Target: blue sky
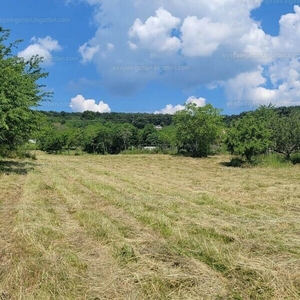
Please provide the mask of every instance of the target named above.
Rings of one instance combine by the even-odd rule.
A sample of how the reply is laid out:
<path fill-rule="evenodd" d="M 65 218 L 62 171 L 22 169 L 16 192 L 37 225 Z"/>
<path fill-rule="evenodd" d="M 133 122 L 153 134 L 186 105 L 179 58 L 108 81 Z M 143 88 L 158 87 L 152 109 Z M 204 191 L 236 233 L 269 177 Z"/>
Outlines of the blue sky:
<path fill-rule="evenodd" d="M 49 77 L 42 82 L 55 94 L 51 102 L 42 103 L 42 110 L 70 111 L 79 111 L 90 110 L 104 112 L 153 112 L 172 113 L 183 108 L 183 103 L 192 102 L 200 106 L 210 103 L 227 114 L 235 114 L 245 110 L 250 110 L 262 104 L 272 103 L 277 106 L 299 105 L 300 93 L 300 63 L 298 59 L 300 51 L 300 0 L 156 0 L 150 1 L 136 0 L 42 0 L 38 2 L 30 0 L 11 0 L 6 2 L 2 1 L 0 13 L 0 26 L 11 29 L 11 40 L 24 39 L 15 53 L 26 59 L 35 54 L 45 57 L 43 68 L 49 73 Z"/>

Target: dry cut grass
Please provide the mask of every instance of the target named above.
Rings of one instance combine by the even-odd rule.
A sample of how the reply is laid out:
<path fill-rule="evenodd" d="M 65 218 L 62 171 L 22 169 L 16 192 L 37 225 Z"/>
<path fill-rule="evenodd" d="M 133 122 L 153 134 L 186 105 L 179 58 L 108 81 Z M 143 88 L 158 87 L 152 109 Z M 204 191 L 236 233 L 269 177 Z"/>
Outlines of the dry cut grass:
<path fill-rule="evenodd" d="M 0 299 L 29 299 L 62 299 L 229 299 L 300 299 L 300 166 L 291 166 L 284 168 L 233 168 L 222 165 L 230 158 L 223 156 L 199 159 L 157 155 L 109 156 L 54 156 L 39 154 L 36 163 L 9 161 L 0 163 Z"/>

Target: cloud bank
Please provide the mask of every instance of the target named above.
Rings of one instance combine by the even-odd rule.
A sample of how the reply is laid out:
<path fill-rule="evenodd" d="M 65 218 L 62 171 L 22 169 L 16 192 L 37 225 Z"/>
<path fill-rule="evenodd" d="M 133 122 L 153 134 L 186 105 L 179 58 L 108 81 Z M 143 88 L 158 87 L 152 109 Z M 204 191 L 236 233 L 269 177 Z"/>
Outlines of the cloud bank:
<path fill-rule="evenodd" d="M 82 63 L 90 62 L 97 68 L 102 85 L 113 94 L 122 95 L 131 95 L 151 82 L 158 81 L 169 86 L 175 86 L 183 90 L 195 90 L 200 87 L 214 85 L 224 89 L 229 103 L 237 105 L 253 105 L 264 104 L 271 101 L 278 105 L 292 104 L 298 102 L 300 92 L 299 77 L 300 72 L 298 60 L 300 45 L 300 6 L 294 5 L 293 12 L 281 16 L 279 23 L 279 34 L 275 36 L 266 33 L 258 22 L 250 17 L 252 10 L 260 7 L 263 1 L 219 0 L 202 1 L 188 0 L 158 0 L 154 1 L 134 0 L 81 0 L 94 7 L 94 23 L 97 27 L 95 34 L 78 49 L 82 56 Z M 190 66 L 189 71 L 182 72 L 178 71 L 166 72 L 157 71 L 125 72 L 117 72 L 114 66 Z M 179 109 L 173 106 L 164 108 L 168 111 Z"/>

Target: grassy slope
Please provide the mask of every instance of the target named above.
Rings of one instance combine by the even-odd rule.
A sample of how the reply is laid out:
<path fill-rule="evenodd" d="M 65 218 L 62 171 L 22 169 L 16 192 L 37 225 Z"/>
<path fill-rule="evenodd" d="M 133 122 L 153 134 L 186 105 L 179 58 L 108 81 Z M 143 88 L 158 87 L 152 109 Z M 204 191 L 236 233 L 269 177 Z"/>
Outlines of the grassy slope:
<path fill-rule="evenodd" d="M 228 160 L 228 157 L 215 157 L 207 159 L 197 159 L 155 155 L 123 156 L 83 156 L 77 157 L 40 155 L 34 164 L 0 164 L 3 171 L 0 175 L 0 299 L 187 299 L 300 299 L 300 204 L 300 165 L 284 168 L 229 168 L 219 163 Z"/>

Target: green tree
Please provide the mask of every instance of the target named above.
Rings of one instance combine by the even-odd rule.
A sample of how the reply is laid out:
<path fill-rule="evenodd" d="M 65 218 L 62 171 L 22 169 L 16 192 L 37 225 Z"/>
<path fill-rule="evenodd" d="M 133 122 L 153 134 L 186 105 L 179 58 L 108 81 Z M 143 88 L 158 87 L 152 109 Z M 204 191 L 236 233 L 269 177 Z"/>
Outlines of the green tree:
<path fill-rule="evenodd" d="M 98 154 L 103 154 L 110 153 L 111 147 L 113 143 L 113 130 L 111 125 L 106 125 L 100 124 L 97 129 L 96 134 L 96 135 L 92 141 L 95 146 L 95 149 Z"/>
<path fill-rule="evenodd" d="M 175 126 L 171 125 L 170 126 L 166 126 L 162 128 L 162 129 L 158 131 L 158 139 L 159 145 L 163 148 L 172 148 L 176 147 L 176 130 Z"/>
<path fill-rule="evenodd" d="M 216 141 L 220 134 L 222 126 L 222 117 L 220 114 L 220 110 L 215 108 L 210 104 L 208 104 L 203 107 L 197 107 L 196 104 L 190 103 L 185 105 L 185 109 L 181 111 L 175 113 L 173 117 L 173 121 L 176 129 L 177 144 L 180 149 L 184 149 L 192 153 L 193 157 L 194 156 L 206 157 L 210 152 L 210 146 Z"/>
<path fill-rule="evenodd" d="M 159 140 L 158 133 L 159 132 L 155 131 L 154 132 L 147 135 L 146 141 L 146 145 L 149 146 L 157 146 L 159 144 Z"/>
<path fill-rule="evenodd" d="M 69 154 L 69 150 L 75 148 L 77 152 L 78 148 L 79 148 L 81 152 L 84 146 L 84 141 L 83 130 L 80 128 L 70 128 L 66 133 L 66 146 Z"/>
<path fill-rule="evenodd" d="M 84 149 L 86 152 L 95 154 L 96 152 L 96 142 L 97 130 L 98 130 L 97 126 L 93 125 L 88 125 L 84 130 Z"/>
<path fill-rule="evenodd" d="M 142 146 L 154 146 L 152 143 L 156 141 L 157 141 L 157 131 L 154 126 L 153 124 L 147 124 L 142 131 L 141 136 L 141 142 Z"/>
<path fill-rule="evenodd" d="M 287 160 L 289 160 L 292 153 L 298 151 L 300 148 L 300 115 L 299 111 L 295 111 L 288 115 L 281 115 L 277 114 L 275 118 L 272 119 L 272 123 L 273 133 L 272 137 L 273 143 L 273 150 L 284 155 Z"/>
<path fill-rule="evenodd" d="M 241 118 L 236 120 L 227 131 L 225 139 L 225 143 L 227 147 L 231 154 L 240 155 L 245 158 L 249 161 L 251 161 L 252 157 L 259 154 L 264 153 L 272 146 L 272 134 L 271 121 L 274 116 L 274 112 L 272 106 L 261 106 L 257 111 L 248 113 Z"/>
<path fill-rule="evenodd" d="M 10 151 L 15 149 L 20 145 L 28 141 L 37 127 L 39 120 L 39 115 L 31 108 L 37 107 L 42 100 L 50 96 L 51 94 L 43 91 L 44 86 L 38 83 L 40 79 L 47 77 L 48 73 L 43 73 L 39 65 L 42 59 L 36 56 L 27 61 L 12 54 L 12 49 L 18 45 L 21 41 L 16 41 L 6 46 L 5 44 L 9 38 L 11 30 L 7 30 L 0 27 L 0 115 L 0 149 Z"/>
<path fill-rule="evenodd" d="M 42 136 L 40 137 L 38 142 L 40 150 L 45 151 L 50 153 L 54 152 L 56 153 L 61 152 L 66 145 L 66 141 L 67 137 L 64 131 L 60 131 L 54 128 L 54 127 L 50 127 L 46 129 L 45 129 Z"/>
<path fill-rule="evenodd" d="M 118 124 L 116 127 L 116 131 L 115 135 L 116 139 L 121 141 L 122 143 L 122 147 L 119 147 L 125 149 L 126 151 L 129 146 L 134 144 L 136 139 L 137 139 L 137 130 L 133 125 L 128 123 L 123 123 L 125 124 Z"/>

